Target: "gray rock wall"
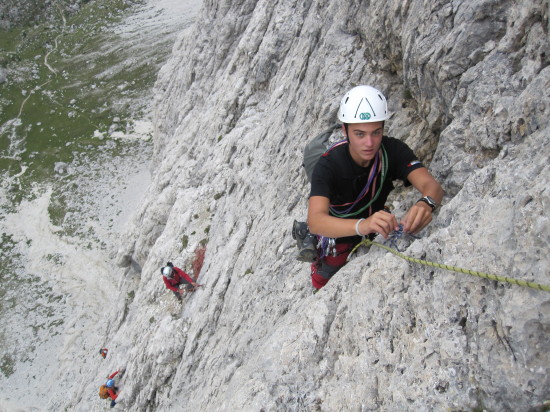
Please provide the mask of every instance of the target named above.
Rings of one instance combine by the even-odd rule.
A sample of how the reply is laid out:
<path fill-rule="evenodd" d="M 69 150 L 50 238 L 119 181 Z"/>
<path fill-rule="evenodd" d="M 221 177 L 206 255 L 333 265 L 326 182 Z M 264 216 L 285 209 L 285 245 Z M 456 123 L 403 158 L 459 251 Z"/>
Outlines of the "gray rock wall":
<path fill-rule="evenodd" d="M 154 181 L 119 254 L 121 297 L 134 293 L 133 299 L 122 299 L 110 322 L 109 343 L 111 362 L 126 366 L 120 407 L 135 410 L 232 410 L 385 411 L 402 410 L 451 411 L 476 410 L 500 411 L 539 410 L 550 397 L 548 373 L 550 362 L 550 293 L 406 262 L 378 247 L 358 254 L 320 293 L 311 294 L 308 265 L 294 261 L 295 248 L 289 231 L 293 220 L 305 218 L 308 187 L 301 165 L 304 143 L 334 122 L 339 98 L 352 86 L 363 83 L 375 85 L 387 95 L 392 113 L 388 133 L 407 142 L 429 165 L 448 193 L 431 226 L 403 252 L 413 257 L 550 285 L 548 158 L 550 83 L 547 1 L 322 1 L 208 0 L 196 24 L 177 41 L 172 59 L 161 71 L 157 85 Z M 202 243 L 208 248 L 199 281 L 205 285 L 179 306 L 163 286 L 158 269 L 167 259 L 189 271 L 194 249 Z M 419 195 L 412 190 L 398 189 L 390 202 L 399 216 Z M 85 410 L 84 398 L 76 407 Z"/>

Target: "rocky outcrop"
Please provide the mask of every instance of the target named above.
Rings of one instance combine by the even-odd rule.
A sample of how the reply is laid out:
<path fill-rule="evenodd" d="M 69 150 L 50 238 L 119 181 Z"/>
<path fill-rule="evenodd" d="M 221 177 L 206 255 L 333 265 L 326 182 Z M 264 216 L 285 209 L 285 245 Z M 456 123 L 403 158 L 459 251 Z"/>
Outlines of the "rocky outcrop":
<path fill-rule="evenodd" d="M 548 149 L 550 81 L 547 2 L 390 0 L 385 2 L 308 0 L 279 2 L 206 0 L 196 24 L 179 38 L 170 61 L 160 72 L 158 84 L 153 185 L 118 256 L 121 266 L 129 265 L 121 284 L 123 296 L 131 290 L 136 296 L 121 303 L 107 338 L 114 362 L 126 365 L 121 405 L 133 410 L 380 410 L 539 410 L 549 397 L 550 333 L 550 297 L 549 293 L 409 263 L 378 248 L 358 254 L 319 294 L 311 294 L 308 265 L 297 262 L 290 230 L 293 220 L 305 218 L 308 187 L 300 162 L 306 141 L 333 123 L 339 99 L 352 86 L 364 83 L 377 86 L 387 95 L 392 113 L 388 133 L 405 141 L 421 156 L 448 193 L 431 226 L 403 252 L 410 256 L 549 285 Z M 199 281 L 205 285 L 178 306 L 164 289 L 157 269 L 169 259 L 188 270 L 196 247 L 206 243 L 206 259 Z M 391 201 L 396 214 L 401 214 L 419 194 L 399 188 Z"/>

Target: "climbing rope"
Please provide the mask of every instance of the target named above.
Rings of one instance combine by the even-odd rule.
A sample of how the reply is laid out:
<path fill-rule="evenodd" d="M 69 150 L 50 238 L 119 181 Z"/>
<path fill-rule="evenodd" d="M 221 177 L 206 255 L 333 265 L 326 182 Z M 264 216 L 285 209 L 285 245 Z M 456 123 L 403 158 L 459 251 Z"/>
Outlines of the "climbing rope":
<path fill-rule="evenodd" d="M 387 152 L 382 144 L 381 147 L 376 157 L 376 162 L 371 169 L 371 173 L 364 188 L 355 201 L 349 204 L 339 205 L 329 205 L 330 214 L 336 217 L 343 218 L 356 216 L 372 206 L 372 205 L 378 198 L 382 190 L 387 173 L 388 167 Z M 365 205 L 358 210 L 353 212 L 350 212 L 369 191 L 370 189 L 373 194 L 371 200 Z M 338 212 L 334 207 L 340 207 L 347 206 L 351 205 L 348 209 L 342 212 Z M 375 193 L 374 192 L 376 185 L 377 175 L 380 174 L 380 182 Z M 380 157 L 380 152 L 382 155 L 380 161 L 380 166 L 378 166 L 378 161 Z M 373 186 L 371 190 L 371 185 Z"/>
<path fill-rule="evenodd" d="M 369 246 L 373 245 L 386 250 L 395 255 L 407 261 L 433 267 L 466 274 L 483 278 L 516 285 L 550 292 L 550 286 L 540 284 L 492 274 L 465 269 L 454 266 L 446 265 L 415 258 L 406 255 L 400 252 L 397 247 L 397 240 L 404 237 L 406 235 L 417 239 L 419 238 L 411 235 L 404 234 L 402 227 L 400 225 L 400 229 L 392 233 L 386 242 L 390 242 L 390 246 L 378 243 L 371 240 L 366 237 L 363 237 L 362 241 L 353 248 L 348 256 L 348 261 L 353 253 L 362 245 L 369 247 Z"/>

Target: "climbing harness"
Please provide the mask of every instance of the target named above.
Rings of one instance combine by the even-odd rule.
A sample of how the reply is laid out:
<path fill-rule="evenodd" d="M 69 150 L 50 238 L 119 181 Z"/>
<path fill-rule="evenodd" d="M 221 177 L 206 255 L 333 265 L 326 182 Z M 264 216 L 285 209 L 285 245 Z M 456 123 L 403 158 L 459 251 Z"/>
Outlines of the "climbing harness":
<path fill-rule="evenodd" d="M 368 247 L 373 245 L 386 250 L 395 255 L 407 261 L 433 267 L 470 275 L 497 281 L 540 290 L 550 292 L 550 286 L 502 276 L 460 268 L 454 266 L 436 263 L 407 256 L 399 251 L 396 244 L 397 239 L 413 235 L 405 234 L 403 231 L 402 224 L 395 235 L 392 233 L 387 241 L 391 245 L 389 246 L 375 242 L 366 237 L 363 237 L 362 241 L 353 248 L 348 257 L 348 261 L 353 253 L 362 245 Z"/>

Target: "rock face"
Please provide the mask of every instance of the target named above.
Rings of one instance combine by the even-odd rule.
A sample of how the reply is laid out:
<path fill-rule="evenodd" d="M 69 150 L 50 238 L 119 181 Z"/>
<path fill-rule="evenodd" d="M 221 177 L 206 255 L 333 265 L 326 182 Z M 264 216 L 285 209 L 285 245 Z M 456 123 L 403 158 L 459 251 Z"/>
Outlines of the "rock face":
<path fill-rule="evenodd" d="M 308 0 L 304 1 L 206 0 L 196 24 L 181 36 L 158 81 L 153 184 L 119 253 L 121 296 L 119 307 L 111 315 L 107 339 L 111 364 L 125 365 L 120 407 L 131 410 L 242 411 L 305 410 L 309 411 L 478 410 L 498 411 L 541 410 L 550 396 L 550 293 L 409 263 L 379 248 L 360 253 L 317 294 L 312 295 L 308 265 L 296 261 L 290 230 L 294 219 L 305 219 L 309 186 L 301 167 L 302 150 L 309 139 L 333 123 L 340 97 L 355 84 L 374 84 L 386 94 L 393 114 L 387 133 L 408 142 L 442 183 L 448 195 L 431 225 L 403 253 L 417 258 L 550 285 L 548 251 L 550 247 L 548 139 L 550 132 L 550 81 L 547 1 L 452 1 L 390 0 L 382 2 Z M 168 259 L 189 272 L 195 248 L 206 244 L 206 258 L 198 281 L 205 285 L 179 305 L 162 284 L 158 270 Z M 419 195 L 411 189 L 398 189 L 391 200 L 396 214 L 401 215 Z M 71 399 L 74 409 L 87 410 L 100 402 L 94 394 Z M 82 393 L 96 393 L 93 383 Z"/>

